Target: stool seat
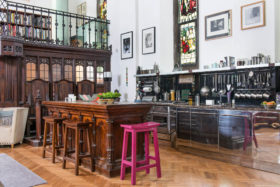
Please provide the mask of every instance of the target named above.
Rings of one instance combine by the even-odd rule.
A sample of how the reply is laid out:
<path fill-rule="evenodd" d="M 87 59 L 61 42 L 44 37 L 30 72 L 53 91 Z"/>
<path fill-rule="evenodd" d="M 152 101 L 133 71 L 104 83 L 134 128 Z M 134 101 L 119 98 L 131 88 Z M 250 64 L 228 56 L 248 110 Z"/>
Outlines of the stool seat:
<path fill-rule="evenodd" d="M 66 126 L 67 124 L 69 128 L 70 127 L 73 126 L 71 127 L 82 126 L 87 126 L 92 124 L 95 122 L 86 122 L 80 121 L 76 120 L 78 121 L 68 120 L 64 120 L 63 122 Z"/>
<path fill-rule="evenodd" d="M 131 124 L 121 124 L 121 127 L 125 128 L 124 129 L 123 144 L 122 151 L 121 172 L 120 179 L 122 180 L 124 179 L 126 167 L 131 167 L 131 184 L 135 186 L 136 180 L 136 172 L 142 170 L 146 170 L 147 175 L 150 171 L 150 168 L 155 167 L 156 167 L 157 171 L 157 177 L 160 178 L 161 176 L 160 160 L 158 143 L 157 132 L 157 127 L 161 124 L 154 122 L 145 122 L 147 123 Z M 145 160 L 136 161 L 138 160 L 136 160 L 137 134 L 140 132 L 145 133 Z M 149 133 L 152 132 L 154 140 L 155 156 L 151 156 L 149 153 Z M 126 159 L 127 152 L 128 138 L 128 133 L 131 133 L 132 142 L 131 145 L 131 161 L 127 160 Z M 150 160 L 153 160 L 157 163 L 153 164 L 150 164 Z M 142 165 L 137 167 L 136 168 L 137 165 Z"/>
<path fill-rule="evenodd" d="M 43 117 L 43 121 L 44 120 L 48 122 L 63 122 L 61 121 L 65 120 L 65 118 L 50 116 L 47 116 Z"/>
<path fill-rule="evenodd" d="M 154 122 L 145 122 L 147 123 L 135 124 L 122 124 L 121 127 L 128 129 L 132 129 L 139 130 L 153 128 L 158 126 L 161 124 Z"/>

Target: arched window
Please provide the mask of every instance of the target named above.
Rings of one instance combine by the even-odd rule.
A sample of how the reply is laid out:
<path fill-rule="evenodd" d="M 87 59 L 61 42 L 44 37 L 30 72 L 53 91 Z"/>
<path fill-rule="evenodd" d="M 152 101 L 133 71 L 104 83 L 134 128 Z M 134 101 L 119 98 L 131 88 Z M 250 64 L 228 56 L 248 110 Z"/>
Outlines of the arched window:
<path fill-rule="evenodd" d="M 52 67 L 53 81 L 55 82 L 56 81 L 60 81 L 61 79 L 61 65 L 59 64 L 53 64 Z"/>
<path fill-rule="evenodd" d="M 177 0 L 178 2 L 178 23 L 176 27 L 178 27 L 178 33 L 175 33 L 176 43 L 179 43 L 178 48 L 179 46 L 179 57 L 177 57 L 177 62 L 175 63 L 179 62 L 183 66 L 198 66 L 198 20 L 199 22 L 198 15 L 198 1 L 200 0 Z"/>
<path fill-rule="evenodd" d="M 84 71 L 83 66 L 79 65 L 77 66 L 76 67 L 76 82 L 79 82 L 82 81 L 84 78 L 83 74 L 84 76 Z"/>
<path fill-rule="evenodd" d="M 35 79 L 36 79 L 36 64 L 31 62 L 32 63 L 27 63 L 26 66 L 26 81 L 31 81 Z"/>
<path fill-rule="evenodd" d="M 49 81 L 49 65 L 44 63 L 45 64 L 40 64 L 40 79 L 47 81 Z"/>
<path fill-rule="evenodd" d="M 94 67 L 92 66 L 87 66 L 86 70 L 87 72 L 87 80 L 94 81 Z"/>
<path fill-rule="evenodd" d="M 73 70 L 72 65 L 65 65 L 64 67 L 64 71 L 65 79 L 69 81 L 72 81 L 72 74 Z"/>
<path fill-rule="evenodd" d="M 104 68 L 102 66 L 98 66 L 97 69 L 97 84 L 104 84 Z"/>

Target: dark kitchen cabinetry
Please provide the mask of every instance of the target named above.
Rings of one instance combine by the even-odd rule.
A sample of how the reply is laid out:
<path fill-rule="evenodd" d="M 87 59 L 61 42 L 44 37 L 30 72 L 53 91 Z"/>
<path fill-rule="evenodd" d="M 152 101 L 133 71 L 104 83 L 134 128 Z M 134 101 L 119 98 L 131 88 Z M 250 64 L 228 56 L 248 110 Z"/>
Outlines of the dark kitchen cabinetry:
<path fill-rule="evenodd" d="M 251 115 L 247 112 L 235 110 L 221 110 L 219 116 L 219 145 L 222 147 L 232 149 L 237 149 L 243 146 L 244 140 L 244 135 L 245 129 L 244 118 Z M 248 122 L 250 123 L 250 119 Z"/>
<path fill-rule="evenodd" d="M 191 142 L 192 147 L 193 145 L 194 147 L 195 143 L 202 143 L 206 145 L 218 145 L 218 113 L 216 110 L 212 110 L 192 108 L 177 108 L 177 138 L 180 139 L 178 142 L 183 142 L 180 140 L 186 140 L 187 144 Z M 216 147 L 218 146 L 213 146 Z"/>
<path fill-rule="evenodd" d="M 160 124 L 160 126 L 158 128 L 158 138 L 161 140 L 165 140 L 166 142 L 170 142 L 172 147 L 176 146 L 175 145 L 176 133 L 176 108 L 175 106 L 163 105 L 154 105 L 151 110 L 149 114 L 149 119 L 150 117 L 151 121 L 159 122 Z"/>
<path fill-rule="evenodd" d="M 216 110 L 193 109 L 192 109 L 191 112 L 191 140 L 207 144 L 218 144 L 218 114 Z"/>
<path fill-rule="evenodd" d="M 191 122 L 190 113 L 190 109 L 186 108 L 177 108 L 177 138 L 183 139 L 186 140 L 190 140 L 191 138 Z"/>

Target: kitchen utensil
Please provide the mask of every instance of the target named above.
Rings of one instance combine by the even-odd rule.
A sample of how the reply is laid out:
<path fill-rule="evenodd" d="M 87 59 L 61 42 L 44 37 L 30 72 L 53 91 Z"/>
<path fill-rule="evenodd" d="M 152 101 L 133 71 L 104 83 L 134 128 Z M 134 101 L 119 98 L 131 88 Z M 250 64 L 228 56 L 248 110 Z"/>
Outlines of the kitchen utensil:
<path fill-rule="evenodd" d="M 240 98 L 240 93 L 238 92 L 234 94 L 234 97 L 238 99 Z"/>
<path fill-rule="evenodd" d="M 268 93 L 263 93 L 262 96 L 264 99 L 269 99 L 270 98 L 270 94 Z"/>
<path fill-rule="evenodd" d="M 261 93 L 258 93 L 256 97 L 258 99 L 262 99 L 262 97 L 263 97 Z"/>
<path fill-rule="evenodd" d="M 251 93 L 251 97 L 252 99 L 256 99 L 257 98 L 257 94 L 255 93 Z"/>
<path fill-rule="evenodd" d="M 201 95 L 207 97 L 209 94 L 210 90 L 208 86 L 206 86 L 206 76 L 204 76 L 204 86 L 202 87 L 200 91 Z"/>
<path fill-rule="evenodd" d="M 247 99 L 251 99 L 251 94 L 249 92 L 245 94 L 245 96 Z"/>
<path fill-rule="evenodd" d="M 243 93 L 240 93 L 240 98 L 244 98 L 243 99 L 247 96 Z"/>

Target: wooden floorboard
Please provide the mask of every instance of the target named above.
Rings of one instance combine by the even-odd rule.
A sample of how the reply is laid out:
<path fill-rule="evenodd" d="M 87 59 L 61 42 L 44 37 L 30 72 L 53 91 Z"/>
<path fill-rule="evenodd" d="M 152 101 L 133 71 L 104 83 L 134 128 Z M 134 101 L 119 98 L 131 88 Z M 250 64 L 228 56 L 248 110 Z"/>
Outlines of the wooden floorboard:
<path fill-rule="evenodd" d="M 160 151 L 162 171 L 162 178 L 157 180 L 155 168 L 151 169 L 151 173 L 147 176 L 144 171 L 137 173 L 137 177 L 136 186 L 156 186 L 163 187 L 167 186 L 176 187 L 213 187 L 217 186 L 222 187 L 246 187 L 250 186 L 269 187 L 280 187 L 280 175 L 274 174 L 230 164 L 212 160 L 199 157 L 179 152 L 169 147 L 161 146 Z M 56 186 L 61 187 L 84 187 L 88 186 L 95 187 L 121 187 L 130 186 L 130 174 L 127 174 L 124 181 L 120 181 L 119 177 L 107 178 L 96 173 L 83 168 L 80 169 L 80 176 L 74 176 L 74 165 L 70 163 L 67 163 L 67 169 L 63 170 L 61 167 L 62 165 L 60 161 L 55 164 L 51 163 L 50 155 L 48 153 L 46 159 L 42 159 L 41 154 L 41 148 L 36 148 L 24 144 L 16 146 L 13 150 L 8 147 L 4 148 L 0 148 L 0 153 L 5 153 L 7 154 L 46 180 L 49 183 L 41 186 L 42 187 Z"/>

